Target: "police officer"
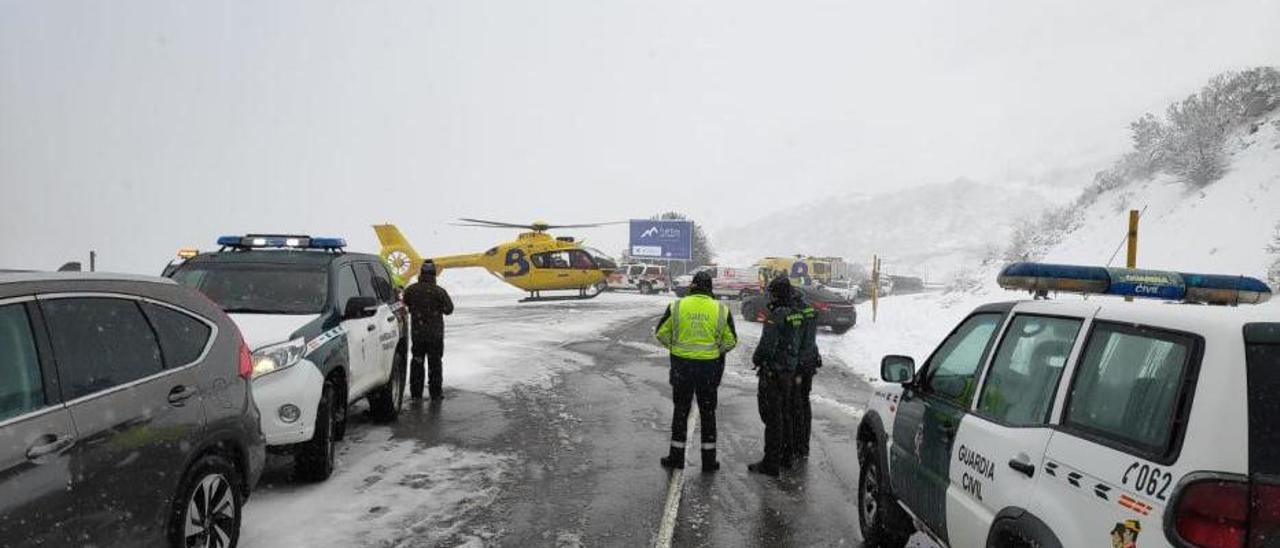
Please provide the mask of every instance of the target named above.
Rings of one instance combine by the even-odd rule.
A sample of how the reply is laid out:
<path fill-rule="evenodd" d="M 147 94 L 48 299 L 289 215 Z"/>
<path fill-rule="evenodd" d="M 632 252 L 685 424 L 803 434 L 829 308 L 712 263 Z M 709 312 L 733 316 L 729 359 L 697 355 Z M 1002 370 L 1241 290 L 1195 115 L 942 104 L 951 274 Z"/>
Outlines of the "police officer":
<path fill-rule="evenodd" d="M 768 311 L 759 344 L 752 355 L 758 378 L 757 408 L 765 427 L 764 454 L 762 460 L 747 467 L 750 472 L 776 476 L 789 455 L 788 447 L 792 439 L 790 402 L 799 356 L 800 342 L 802 338 L 803 315 L 794 308 L 793 289 L 787 276 L 778 276 L 768 286 L 769 300 Z"/>
<path fill-rule="evenodd" d="M 694 276 L 687 295 L 670 305 L 659 323 L 655 334 L 657 339 L 670 350 L 670 368 L 669 381 L 673 388 L 674 409 L 669 455 L 659 460 L 665 468 L 684 468 L 688 419 L 693 399 L 696 395 L 700 415 L 703 471 L 712 472 L 720 469 L 716 457 L 716 422 L 717 392 L 725 365 L 724 356 L 736 346 L 737 338 L 732 316 L 727 306 L 717 301 L 712 293 L 712 280 L 707 272 L 699 272 Z"/>
<path fill-rule="evenodd" d="M 809 444 L 811 428 L 811 408 L 810 395 L 813 376 L 822 365 L 821 357 L 816 344 L 817 316 L 815 309 L 810 305 L 801 292 L 793 290 L 793 310 L 798 311 L 802 319 L 798 355 L 798 360 L 791 401 L 792 437 L 789 449 L 788 462 L 807 458 L 809 453 Z"/>
<path fill-rule="evenodd" d="M 446 290 L 436 283 L 437 270 L 434 262 L 427 260 L 422 265 L 418 281 L 405 290 L 403 300 L 411 315 L 412 357 L 410 368 L 410 390 L 412 398 L 420 401 L 423 391 L 423 362 L 425 357 L 428 362 L 428 378 L 429 394 L 432 400 L 442 399 L 442 358 L 444 347 L 444 327 L 443 316 L 453 313 L 454 306 Z"/>

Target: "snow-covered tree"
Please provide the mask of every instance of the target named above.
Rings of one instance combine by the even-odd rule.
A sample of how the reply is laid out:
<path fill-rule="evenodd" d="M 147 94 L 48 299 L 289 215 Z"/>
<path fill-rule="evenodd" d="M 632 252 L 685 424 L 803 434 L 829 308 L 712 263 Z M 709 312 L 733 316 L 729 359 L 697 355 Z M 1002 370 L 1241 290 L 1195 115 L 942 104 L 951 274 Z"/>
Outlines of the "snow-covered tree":
<path fill-rule="evenodd" d="M 1267 248 L 1268 253 L 1276 257 L 1269 270 L 1268 275 L 1269 280 L 1272 286 L 1280 291 L 1280 222 L 1278 222 L 1273 233 L 1273 239 Z"/>

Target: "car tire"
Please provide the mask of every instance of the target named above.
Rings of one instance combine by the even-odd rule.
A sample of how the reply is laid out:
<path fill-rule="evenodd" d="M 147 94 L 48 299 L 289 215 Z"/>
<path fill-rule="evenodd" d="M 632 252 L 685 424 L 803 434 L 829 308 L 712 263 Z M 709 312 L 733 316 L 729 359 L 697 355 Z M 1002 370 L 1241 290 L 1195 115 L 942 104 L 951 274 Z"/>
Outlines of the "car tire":
<path fill-rule="evenodd" d="M 842 326 L 832 326 L 831 329 L 834 334 L 839 335 L 843 335 L 849 331 L 854 327 L 851 325 L 844 325 Z"/>
<path fill-rule="evenodd" d="M 381 422 L 393 422 L 397 420 L 403 406 L 405 387 L 406 359 L 403 351 L 397 350 L 393 359 L 390 378 L 386 384 L 369 394 L 370 409 L 374 420 Z"/>
<path fill-rule="evenodd" d="M 295 474 L 301 481 L 317 482 L 326 480 L 333 473 L 336 450 L 336 428 L 337 408 L 340 404 L 335 401 L 335 390 L 331 381 L 326 380 L 317 411 L 315 429 L 312 439 L 301 444 L 295 457 Z"/>
<path fill-rule="evenodd" d="M 650 284 L 646 283 L 640 283 L 638 286 L 639 293 L 643 295 L 647 295 L 653 293 L 652 289 Z"/>
<path fill-rule="evenodd" d="M 205 546 L 228 548 L 236 546 L 239 537 L 243 506 L 246 499 L 245 484 L 236 466 L 226 457 L 216 454 L 208 454 L 197 459 L 184 475 L 174 502 L 168 525 L 168 545 L 177 548 L 185 548 L 189 546 Z"/>
<path fill-rule="evenodd" d="M 870 449 L 865 449 L 860 468 L 858 487 L 858 501 L 860 529 L 867 548 L 904 548 L 914 531 L 914 527 L 905 512 L 898 505 L 897 501 L 887 490 L 888 478 L 881 469 L 882 460 L 877 449 L 873 445 Z"/>

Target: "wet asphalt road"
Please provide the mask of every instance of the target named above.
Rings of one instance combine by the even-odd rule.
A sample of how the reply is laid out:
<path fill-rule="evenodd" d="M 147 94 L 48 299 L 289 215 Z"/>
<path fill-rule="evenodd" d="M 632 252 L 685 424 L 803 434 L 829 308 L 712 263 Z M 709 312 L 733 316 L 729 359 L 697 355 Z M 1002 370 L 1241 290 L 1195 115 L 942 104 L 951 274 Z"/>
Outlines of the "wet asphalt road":
<path fill-rule="evenodd" d="M 393 429 L 393 437 L 426 446 L 445 444 L 478 451 L 519 456 L 520 467 L 504 477 L 495 500 L 465 517 L 490 532 L 483 544 L 501 546 L 651 546 L 656 538 L 670 474 L 657 463 L 667 450 L 671 409 L 666 358 L 651 338 L 656 316 L 626 322 L 597 337 L 559 343 L 559 349 L 591 357 L 595 364 L 558 374 L 548 386 L 519 385 L 499 396 L 448 388 L 448 355 L 446 354 L 446 400 L 438 404 L 409 403 Z M 855 498 L 858 468 L 853 434 L 870 394 L 868 385 L 830 358 L 814 382 L 814 420 L 810 459 L 776 479 L 746 473 L 746 465 L 761 458 L 763 429 L 756 408 L 756 381 L 748 357 L 758 338 L 760 325 L 738 321 L 742 345 L 731 354 L 719 395 L 720 472 L 701 474 L 699 452 L 691 448 L 673 546 L 860 546 Z M 537 316 L 563 313 L 559 306 L 512 307 L 489 308 L 471 320 L 464 313 L 459 327 L 502 324 L 507 321 L 537 321 Z M 287 457 L 274 457 L 261 489 L 287 488 Z M 358 441 L 368 422 L 356 409 L 352 414 L 348 437 Z M 399 546 L 421 546 L 408 531 Z M 426 545 L 455 546 L 463 539 L 447 539 Z M 546 358 L 532 351 L 529 360 L 565 358 Z M 580 314 L 585 303 L 574 303 Z M 688 439 L 698 440 L 694 429 Z"/>

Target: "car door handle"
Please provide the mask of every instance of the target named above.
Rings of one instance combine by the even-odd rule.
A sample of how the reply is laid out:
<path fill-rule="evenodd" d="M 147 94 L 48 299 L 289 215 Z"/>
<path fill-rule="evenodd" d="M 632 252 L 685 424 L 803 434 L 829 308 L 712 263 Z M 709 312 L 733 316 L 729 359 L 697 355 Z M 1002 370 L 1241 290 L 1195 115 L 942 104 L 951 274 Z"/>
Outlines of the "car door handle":
<path fill-rule="evenodd" d="M 168 401 L 172 404 L 180 406 L 188 399 L 196 394 L 196 389 L 185 385 L 179 385 L 172 388 L 168 395 Z"/>
<path fill-rule="evenodd" d="M 397 318 L 395 315 L 391 315 L 386 318 L 387 323 L 392 323 L 396 322 Z"/>
<path fill-rule="evenodd" d="M 371 332 L 375 330 L 376 329 L 376 325 L 372 324 L 369 324 L 366 329 L 369 332 Z"/>
<path fill-rule="evenodd" d="M 1030 478 L 1034 476 L 1035 470 L 1035 466 L 1030 463 L 1020 459 L 1021 458 L 1015 458 L 1008 461 L 1008 466 L 1014 470 L 1025 475 Z"/>
<path fill-rule="evenodd" d="M 75 442 L 75 438 L 70 435 L 59 436 L 48 435 L 41 437 L 46 443 L 32 446 L 27 450 L 26 455 L 29 460 L 37 460 L 43 457 L 59 453 L 72 446 Z"/>

